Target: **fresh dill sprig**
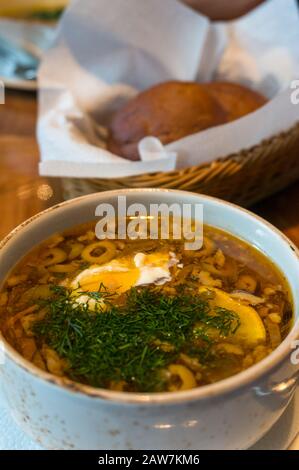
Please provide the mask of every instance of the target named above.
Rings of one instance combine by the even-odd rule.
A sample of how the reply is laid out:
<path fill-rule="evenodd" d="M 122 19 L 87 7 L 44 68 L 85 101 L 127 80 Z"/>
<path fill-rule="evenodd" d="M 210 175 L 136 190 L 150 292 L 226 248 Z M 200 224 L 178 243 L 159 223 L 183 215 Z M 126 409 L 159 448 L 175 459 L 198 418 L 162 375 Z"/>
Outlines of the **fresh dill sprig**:
<path fill-rule="evenodd" d="M 99 387 L 109 387 L 112 382 L 124 381 L 130 390 L 147 392 L 163 390 L 165 384 L 161 370 L 176 360 L 181 352 L 195 352 L 201 360 L 207 359 L 213 342 L 208 333 L 209 328 L 217 329 L 220 335 L 226 336 L 235 332 L 239 324 L 238 315 L 225 309 L 217 309 L 211 314 L 208 301 L 204 297 L 184 294 L 169 297 L 160 289 L 147 287 L 130 289 L 120 304 L 102 287 L 99 292 L 81 293 L 96 301 L 95 310 L 91 310 L 89 303 L 78 303 L 72 292 L 61 286 L 52 286 L 52 298 L 42 301 L 47 313 L 43 320 L 35 322 L 33 332 L 39 344 L 45 343 L 55 350 L 61 358 L 66 359 L 69 366 L 67 373 L 73 379 Z M 200 331 L 194 326 L 199 323 L 204 326 L 200 337 L 203 343 L 199 347 L 194 343 Z M 166 343 L 172 347 L 164 349 L 161 345 Z"/>

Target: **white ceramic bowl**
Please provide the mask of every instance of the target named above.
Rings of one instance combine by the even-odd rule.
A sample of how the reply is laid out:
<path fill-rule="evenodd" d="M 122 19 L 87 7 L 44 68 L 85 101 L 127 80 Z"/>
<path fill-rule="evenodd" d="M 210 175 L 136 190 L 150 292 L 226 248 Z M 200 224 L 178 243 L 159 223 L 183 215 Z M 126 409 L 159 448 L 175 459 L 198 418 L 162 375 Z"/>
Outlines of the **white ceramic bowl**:
<path fill-rule="evenodd" d="M 289 335 L 274 352 L 258 364 L 239 374 L 215 384 L 183 392 L 151 394 L 125 393 L 93 388 L 62 379 L 41 371 L 22 357 L 4 340 L 6 359 L 4 365 L 0 367 L 0 382 L 5 400 L 16 422 L 34 439 L 46 448 L 57 449 L 241 449 L 249 447 L 264 435 L 278 419 L 288 404 L 297 385 L 299 365 L 293 365 L 290 359 L 293 343 L 299 336 L 298 308 L 299 302 L 299 272 L 298 251 L 288 239 L 272 226 L 249 212 L 221 200 L 182 191 L 138 189 L 99 193 L 68 201 L 39 214 L 16 228 L 0 245 L 0 283 L 25 253 L 55 232 L 94 219 L 95 207 L 102 202 L 116 204 L 118 195 L 126 195 L 128 203 L 138 202 L 147 205 L 151 203 L 204 203 L 204 223 L 223 229 L 252 244 L 267 255 L 284 273 L 289 282 L 293 298 L 296 321 Z"/>

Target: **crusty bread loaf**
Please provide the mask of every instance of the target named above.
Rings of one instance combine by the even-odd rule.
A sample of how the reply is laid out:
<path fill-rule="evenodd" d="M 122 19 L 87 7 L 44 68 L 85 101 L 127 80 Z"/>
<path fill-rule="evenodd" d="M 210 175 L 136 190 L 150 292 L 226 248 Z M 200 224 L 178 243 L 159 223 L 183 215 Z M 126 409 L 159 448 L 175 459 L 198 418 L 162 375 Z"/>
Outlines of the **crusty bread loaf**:
<path fill-rule="evenodd" d="M 147 136 L 156 136 L 163 144 L 167 144 L 192 134 L 197 133 L 208 128 L 229 122 L 253 111 L 264 104 L 266 100 L 260 95 L 239 85 L 222 82 L 215 82 L 207 84 L 200 84 L 193 82 L 184 82 L 172 81 L 157 85 L 139 94 L 116 112 L 112 120 L 109 131 L 108 150 L 115 154 L 119 155 L 131 160 L 139 160 L 138 145 L 141 139 Z"/>
<path fill-rule="evenodd" d="M 154 136 L 159 138 L 164 145 L 194 133 L 225 122 L 226 118 L 226 113 L 213 97 L 205 89 L 202 85 L 195 83 L 173 81 L 160 84 L 141 93 L 131 100 L 115 114 L 110 127 L 110 136 L 107 148 L 112 152 L 132 160 L 139 160 L 137 145 L 144 136 Z"/>

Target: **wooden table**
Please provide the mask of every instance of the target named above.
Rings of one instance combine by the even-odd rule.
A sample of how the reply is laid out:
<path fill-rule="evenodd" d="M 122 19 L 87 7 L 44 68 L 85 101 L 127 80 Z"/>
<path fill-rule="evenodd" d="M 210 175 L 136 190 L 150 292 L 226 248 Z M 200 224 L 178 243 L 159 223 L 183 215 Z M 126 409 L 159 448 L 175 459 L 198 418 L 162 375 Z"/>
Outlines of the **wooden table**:
<path fill-rule="evenodd" d="M 62 200 L 61 190 L 59 180 L 42 178 L 38 176 L 38 148 L 35 136 L 35 131 L 37 107 L 36 98 L 34 94 L 18 92 L 6 92 L 6 105 L 0 105 L 0 208 L 1 212 L 0 233 L 0 239 L 18 224 L 32 215 Z M 255 206 L 251 209 L 271 222 L 283 231 L 299 246 L 299 181 L 295 185 Z"/>
<path fill-rule="evenodd" d="M 46 179 L 38 176 L 38 167 L 39 153 L 35 133 L 37 110 L 37 103 L 35 94 L 26 92 L 6 92 L 6 105 L 0 105 L 0 209 L 1 213 L 0 224 L 0 239 L 16 226 L 24 220 L 38 212 L 62 200 L 60 185 L 56 179 Z"/>

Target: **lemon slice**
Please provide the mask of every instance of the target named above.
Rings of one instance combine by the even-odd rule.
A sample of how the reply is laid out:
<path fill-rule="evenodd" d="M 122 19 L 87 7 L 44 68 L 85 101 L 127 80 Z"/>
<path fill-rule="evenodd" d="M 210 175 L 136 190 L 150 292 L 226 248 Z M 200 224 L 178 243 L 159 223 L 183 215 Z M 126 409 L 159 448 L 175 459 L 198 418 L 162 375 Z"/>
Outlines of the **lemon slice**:
<path fill-rule="evenodd" d="M 243 304 L 236 300 L 231 298 L 229 294 L 219 289 L 218 288 L 200 288 L 200 292 L 207 290 L 215 292 L 215 297 L 209 301 L 210 306 L 211 308 L 220 307 L 235 312 L 239 317 L 240 321 L 240 325 L 236 332 L 233 335 L 234 340 L 251 347 L 255 346 L 266 341 L 266 331 L 263 323 L 260 317 L 254 308 Z"/>

